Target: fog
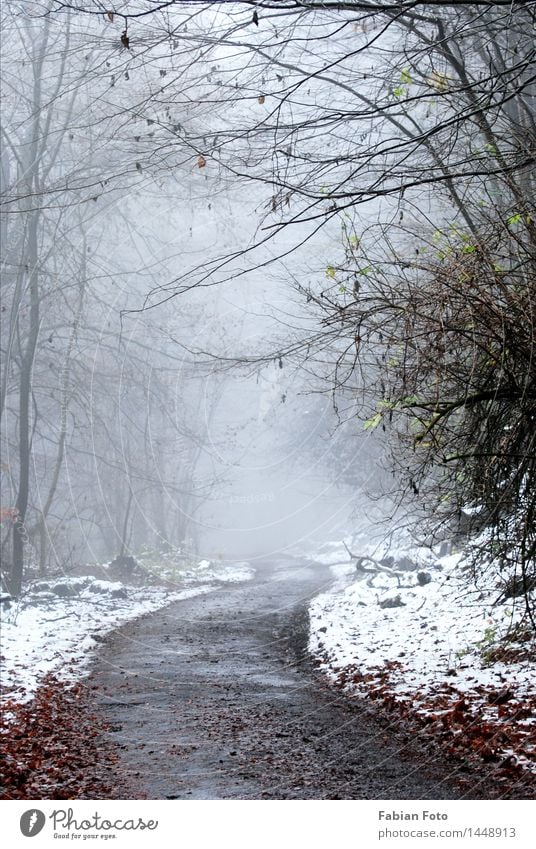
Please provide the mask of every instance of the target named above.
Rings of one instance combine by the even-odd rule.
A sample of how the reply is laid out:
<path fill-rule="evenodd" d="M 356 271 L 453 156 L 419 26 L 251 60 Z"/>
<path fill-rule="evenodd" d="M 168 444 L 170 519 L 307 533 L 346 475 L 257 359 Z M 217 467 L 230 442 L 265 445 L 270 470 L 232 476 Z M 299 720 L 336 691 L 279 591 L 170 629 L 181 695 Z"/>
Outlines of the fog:
<path fill-rule="evenodd" d="M 4 798 L 75 800 L 58 824 L 35 807 L 12 819 L 13 845 L 47 826 L 57 837 L 88 838 L 159 826 L 137 816 L 158 800 L 231 799 L 416 800 L 534 798 L 534 654 L 536 567 L 536 179 L 535 0 L 531 2 L 326 2 L 319 0 L 9 0 L 1 8 L 0 283 L 0 582 Z M 137 798 L 133 820 L 79 820 L 76 804 Z M 217 842 L 225 832 L 225 818 L 186 822 L 201 845 L 213 821 Z M 311 848 L 340 828 L 312 818 Z M 416 814 L 380 812 L 380 820 L 418 819 Z M 228 830 L 234 847 L 242 845 L 234 816 Z M 507 836 L 492 825 L 471 835 Z M 377 804 L 369 823 L 378 837 Z"/>
<path fill-rule="evenodd" d="M 256 558 L 317 543 L 367 524 L 369 513 L 376 512 L 382 464 L 376 436 L 363 428 L 362 376 L 339 379 L 349 341 L 333 333 L 316 301 L 333 289 L 334 266 L 343 261 L 349 226 L 364 229 L 379 215 L 376 201 L 354 220 L 329 211 L 319 217 L 315 205 L 275 184 L 271 174 L 283 167 L 299 143 L 307 149 L 303 162 L 319 153 L 319 140 L 305 130 L 283 130 L 273 146 L 269 125 L 274 115 L 263 91 L 298 85 L 291 61 L 307 61 L 311 74 L 323 61 L 298 40 L 281 47 L 279 72 L 257 49 L 266 35 L 251 32 L 252 47 L 233 41 L 235 9 L 211 16 L 207 37 L 206 10 L 190 19 L 185 10 L 175 10 L 178 42 L 170 44 L 157 23 L 126 49 L 110 16 L 41 15 L 27 4 L 13 3 L 3 23 L 10 36 L 4 58 L 3 237 L 3 499 L 2 549 L 5 573 L 67 571 L 128 554 L 171 547 L 185 557 Z M 297 123 L 316 113 L 331 84 L 328 79 L 314 82 L 314 91 L 280 102 Z M 350 141 L 343 135 L 329 142 L 342 151 Z M 330 19 L 319 17 L 317 26 L 331 28 Z M 339 48 L 344 51 L 349 34 L 341 33 Z"/>

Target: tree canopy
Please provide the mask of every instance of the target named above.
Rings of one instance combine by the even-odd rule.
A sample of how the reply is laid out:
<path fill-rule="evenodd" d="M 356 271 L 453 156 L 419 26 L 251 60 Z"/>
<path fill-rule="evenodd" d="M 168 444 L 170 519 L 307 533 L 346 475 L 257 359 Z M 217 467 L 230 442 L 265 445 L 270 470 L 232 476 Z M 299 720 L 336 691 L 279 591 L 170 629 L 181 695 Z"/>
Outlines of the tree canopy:
<path fill-rule="evenodd" d="M 189 166 L 213 185 L 231 184 L 258 192 L 258 226 L 246 245 L 230 253 L 213 252 L 149 289 L 140 309 L 152 308 L 193 289 L 213 286 L 282 260 L 326 234 L 330 245 L 323 265 L 289 278 L 316 324 L 293 334 L 291 340 L 259 355 L 292 358 L 304 364 L 330 361 L 325 377 L 334 393 L 360 398 L 365 431 L 379 430 L 391 444 L 401 494 L 436 527 L 459 528 L 463 516 L 481 534 L 480 565 L 493 557 L 520 578 L 526 595 L 535 582 L 535 376 L 534 335 L 536 222 L 534 168 L 536 145 L 535 2 L 321 2 L 317 0 L 186 2 L 53 3 L 46 7 L 28 2 L 21 6 L 61 27 L 64 20 L 91 20 L 91 41 L 109 58 L 107 103 L 129 155 L 109 167 L 111 182 L 126 172 L 162 177 Z"/>

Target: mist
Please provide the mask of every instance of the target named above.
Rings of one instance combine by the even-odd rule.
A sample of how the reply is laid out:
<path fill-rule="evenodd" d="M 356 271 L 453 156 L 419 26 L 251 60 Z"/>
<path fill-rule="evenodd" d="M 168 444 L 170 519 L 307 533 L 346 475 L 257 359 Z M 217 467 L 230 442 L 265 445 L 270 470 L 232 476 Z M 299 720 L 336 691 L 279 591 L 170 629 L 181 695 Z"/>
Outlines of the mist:
<path fill-rule="evenodd" d="M 1 154 L 5 202 L 3 251 L 5 350 L 4 387 L 4 510 L 22 518 L 26 566 L 30 573 L 71 569 L 166 545 L 193 556 L 260 557 L 344 532 L 364 492 L 345 481 L 345 469 L 366 450 L 369 441 L 356 421 L 338 437 L 341 419 L 333 399 L 331 366 L 306 350 L 310 339 L 322 332 L 322 316 L 309 306 L 303 290 L 323 279 L 340 231 L 339 222 L 329 223 L 313 238 L 308 221 L 264 233 L 266 204 L 275 206 L 263 181 L 251 184 L 201 154 L 192 155 L 192 138 L 229 133 L 229 111 L 203 102 L 211 73 L 222 78 L 239 71 L 242 60 L 222 46 L 215 49 L 214 64 L 206 79 L 199 64 L 177 64 L 156 41 L 145 56 L 118 50 L 102 21 L 90 19 L 87 31 L 76 18 L 18 18 L 13 7 L 13 52 L 5 55 L 5 105 L 7 144 Z M 12 569 L 10 521 L 3 525 L 2 549 L 7 573 Z M 350 439 L 341 464 L 331 462 L 341 440 Z M 250 109 L 247 99 L 231 107 L 239 122 Z M 171 146 L 164 133 L 169 121 L 181 137 Z M 163 106 L 155 81 L 165 79 L 168 104 Z M 24 358 L 31 364 L 31 389 L 25 388 Z M 17 67 L 15 55 L 23 49 L 33 58 Z M 344 417 L 347 421 L 358 412 L 351 396 Z M 248 155 L 255 160 L 263 153 L 252 145 Z M 216 15 L 214 27 L 228 19 Z M 20 573 L 20 544 L 15 555 Z"/>
<path fill-rule="evenodd" d="M 2 685 L 2 797 L 14 801 L 4 820 L 7 845 L 43 832 L 43 839 L 114 837 L 123 830 L 193 838 L 197 845 L 249 846 L 259 832 L 261 844 L 347 845 L 358 834 L 366 845 L 394 836 L 522 839 L 520 805 L 495 821 L 496 806 L 475 811 L 466 801 L 534 799 L 534 671 L 536 620 L 536 231 L 534 34 L 536 2 L 325 2 L 321 0 L 112 0 L 11 0 L 2 7 L 0 195 L 1 342 L 0 589 Z M 191 800 L 355 800 L 361 808 L 296 818 L 294 835 L 285 818 L 240 817 L 178 804 Z M 50 817 L 34 806 L 39 798 L 70 803 Z M 93 799 L 109 803 L 104 821 Z M 436 814 L 427 803 L 445 797 Z"/>

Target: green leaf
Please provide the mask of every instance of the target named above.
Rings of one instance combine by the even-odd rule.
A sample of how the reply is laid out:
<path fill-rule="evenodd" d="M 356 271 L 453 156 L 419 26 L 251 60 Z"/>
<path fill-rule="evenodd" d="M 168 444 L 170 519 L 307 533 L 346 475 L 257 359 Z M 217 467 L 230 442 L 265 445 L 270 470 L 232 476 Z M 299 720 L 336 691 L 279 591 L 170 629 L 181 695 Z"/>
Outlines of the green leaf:
<path fill-rule="evenodd" d="M 438 92 L 444 92 L 448 90 L 449 84 L 449 78 L 447 74 L 435 71 L 434 71 L 428 79 L 428 84 Z"/>
<path fill-rule="evenodd" d="M 376 428 L 380 423 L 382 419 L 381 413 L 378 413 L 364 422 L 363 427 L 364 430 L 371 430 Z"/>
<path fill-rule="evenodd" d="M 393 93 L 395 97 L 399 98 L 403 97 L 406 93 L 406 90 L 404 86 L 399 86 L 393 89 Z"/>
<path fill-rule="evenodd" d="M 330 278 L 334 278 L 335 276 L 335 268 L 332 266 L 328 266 L 326 269 L 326 276 Z"/>
<path fill-rule="evenodd" d="M 408 70 L 407 68 L 402 70 L 400 79 L 402 83 L 409 85 L 412 83 L 412 78 L 409 69 Z"/>
<path fill-rule="evenodd" d="M 522 218 L 522 217 L 521 213 L 516 213 L 508 218 L 508 224 L 513 225 L 519 224 L 521 222 Z"/>

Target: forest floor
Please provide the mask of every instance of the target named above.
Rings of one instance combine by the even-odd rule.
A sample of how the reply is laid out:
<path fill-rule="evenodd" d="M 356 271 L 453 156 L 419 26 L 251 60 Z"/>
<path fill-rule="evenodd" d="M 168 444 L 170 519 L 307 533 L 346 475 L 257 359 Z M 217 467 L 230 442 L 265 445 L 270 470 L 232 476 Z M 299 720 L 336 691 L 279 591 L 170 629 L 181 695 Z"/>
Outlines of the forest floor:
<path fill-rule="evenodd" d="M 318 594 L 311 604 L 309 650 L 332 684 L 350 697 L 375 701 L 393 714 L 412 720 L 421 735 L 436 740 L 447 753 L 488 763 L 498 786 L 509 786 L 523 773 L 536 784 L 536 639 L 528 618 L 524 597 L 515 598 L 504 592 L 504 580 L 490 572 L 482 580 L 475 582 L 463 551 L 437 558 L 430 550 L 421 550 L 421 568 L 407 556 L 419 551 L 394 553 L 387 568 L 386 558 L 350 557 L 348 548 L 336 543 L 326 545 L 318 559 L 329 565 L 335 580 L 325 593 Z"/>
<path fill-rule="evenodd" d="M 49 697 L 18 707 L 19 752 L 33 729 L 44 747 L 28 747 L 26 779 L 20 776 L 16 798 L 292 799 L 435 799 L 534 798 L 534 785 L 523 771 L 510 768 L 508 783 L 496 781 L 499 764 L 487 761 L 473 751 L 446 750 L 438 736 L 415 734 L 415 718 L 383 706 L 378 699 L 355 697 L 332 685 L 308 654 L 309 603 L 334 583 L 328 566 L 288 558 L 256 564 L 256 576 L 248 582 L 220 587 L 209 593 L 187 598 L 123 626 L 104 637 L 90 677 L 67 692 L 53 679 L 47 682 Z M 61 763 L 58 767 L 52 727 L 61 724 Z M 87 747 L 79 741 L 84 728 L 88 728 Z"/>

